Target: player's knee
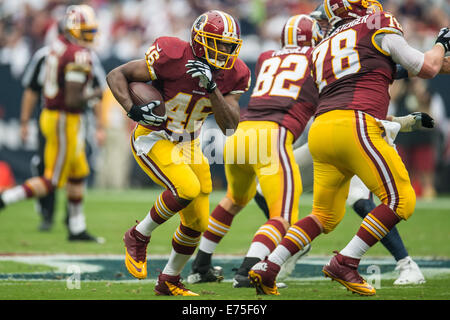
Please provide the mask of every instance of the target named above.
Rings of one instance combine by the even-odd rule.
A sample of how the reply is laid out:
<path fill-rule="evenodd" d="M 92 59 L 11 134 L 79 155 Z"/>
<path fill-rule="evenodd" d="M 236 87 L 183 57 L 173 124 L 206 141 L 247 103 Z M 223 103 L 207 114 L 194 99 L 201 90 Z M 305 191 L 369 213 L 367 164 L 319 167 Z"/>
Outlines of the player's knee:
<path fill-rule="evenodd" d="M 314 212 L 313 210 L 312 215 L 315 219 L 315 220 L 321 224 L 322 230 L 325 234 L 329 233 L 335 229 L 342 219 L 344 215 L 343 213 L 338 214 L 332 213 L 334 214 L 315 211 Z"/>
<path fill-rule="evenodd" d="M 289 229 L 290 225 L 289 220 L 288 222 L 285 218 L 278 216 L 277 217 L 273 217 L 270 219 L 276 220 L 281 222 L 283 226 L 286 231 Z"/>
<path fill-rule="evenodd" d="M 202 233 L 206 231 L 208 226 L 209 220 L 209 216 L 205 215 L 201 215 L 193 219 L 192 218 L 189 222 L 185 222 L 186 227 L 188 227 L 191 229 Z"/>
<path fill-rule="evenodd" d="M 399 197 L 399 204 L 397 208 L 396 213 L 399 217 L 405 220 L 407 220 L 413 213 L 415 209 L 416 201 L 416 195 L 414 190 L 412 187 L 408 187 Z"/>
<path fill-rule="evenodd" d="M 192 200 L 196 198 L 200 193 L 201 191 L 201 187 L 200 183 L 198 179 L 190 179 L 190 181 L 186 181 L 186 183 L 184 183 L 184 185 L 177 187 L 177 191 L 178 197 L 184 199 L 188 200 Z"/>

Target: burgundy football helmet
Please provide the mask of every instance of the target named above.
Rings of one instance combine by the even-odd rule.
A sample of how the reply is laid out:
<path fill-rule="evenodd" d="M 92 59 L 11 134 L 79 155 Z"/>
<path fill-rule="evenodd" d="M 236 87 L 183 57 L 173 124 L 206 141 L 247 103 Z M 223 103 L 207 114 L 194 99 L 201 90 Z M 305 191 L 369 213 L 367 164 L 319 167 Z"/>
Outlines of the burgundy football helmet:
<path fill-rule="evenodd" d="M 236 61 L 242 44 L 240 37 L 240 29 L 236 20 L 230 15 L 224 12 L 217 10 L 211 10 L 199 16 L 195 21 L 192 27 L 191 34 L 191 45 L 194 55 L 200 58 L 204 58 L 211 65 L 217 68 L 224 69 L 231 69 Z"/>
<path fill-rule="evenodd" d="M 281 40 L 282 47 L 297 47 L 308 46 L 313 47 L 321 41 L 323 37 L 320 27 L 317 21 L 309 16 L 307 15 L 301 14 L 290 17 L 282 29 Z"/>
<path fill-rule="evenodd" d="M 378 1 L 374 0 L 324 0 L 324 8 L 328 18 L 329 22 L 333 25 L 339 21 L 349 19 L 354 19 L 378 11 L 383 11 L 383 7 Z"/>

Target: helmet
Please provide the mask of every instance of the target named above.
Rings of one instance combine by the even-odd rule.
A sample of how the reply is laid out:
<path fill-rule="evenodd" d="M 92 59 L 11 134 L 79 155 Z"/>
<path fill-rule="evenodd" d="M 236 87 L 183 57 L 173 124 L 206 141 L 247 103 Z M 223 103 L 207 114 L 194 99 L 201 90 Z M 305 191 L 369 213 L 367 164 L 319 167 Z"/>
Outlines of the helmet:
<path fill-rule="evenodd" d="M 63 28 L 65 32 L 71 36 L 74 40 L 80 44 L 88 44 L 93 42 L 97 31 L 98 25 L 95 14 L 93 8 L 87 5 L 72 5 L 67 8 L 63 22 Z"/>
<path fill-rule="evenodd" d="M 320 27 L 317 21 L 309 16 L 307 15 L 302 14 L 293 16 L 288 19 L 282 30 L 281 39 L 281 43 L 282 47 L 289 46 L 311 46 L 313 47 L 321 41 L 323 37 Z"/>
<path fill-rule="evenodd" d="M 324 8 L 327 15 L 329 21 L 332 25 L 342 20 L 349 19 L 354 19 L 371 13 L 377 11 L 383 11 L 382 5 L 378 1 L 374 0 L 324 0 Z"/>
<path fill-rule="evenodd" d="M 309 14 L 310 16 L 311 17 L 319 21 L 322 20 L 328 20 L 328 18 L 325 11 L 324 6 L 324 4 L 323 3 L 318 6 Z"/>
<path fill-rule="evenodd" d="M 209 64 L 217 68 L 224 69 L 231 69 L 236 61 L 242 44 L 240 37 L 240 29 L 236 20 L 230 15 L 224 12 L 217 10 L 211 10 L 199 16 L 195 21 L 191 30 L 191 38 L 190 42 L 194 55 L 200 58 L 206 59 Z"/>
<path fill-rule="evenodd" d="M 327 15 L 326 14 L 323 3 L 321 4 L 315 8 L 315 10 L 310 13 L 309 16 L 318 21 L 320 27 L 324 38 L 327 34 L 329 30 L 330 26 Z"/>

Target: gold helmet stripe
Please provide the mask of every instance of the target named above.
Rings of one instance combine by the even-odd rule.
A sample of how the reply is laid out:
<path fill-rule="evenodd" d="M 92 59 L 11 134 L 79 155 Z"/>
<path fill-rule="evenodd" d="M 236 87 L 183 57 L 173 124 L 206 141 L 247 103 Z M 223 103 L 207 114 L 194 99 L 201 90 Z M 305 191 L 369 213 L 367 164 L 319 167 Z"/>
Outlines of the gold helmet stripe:
<path fill-rule="evenodd" d="M 286 25 L 286 28 L 284 36 L 285 38 L 285 45 L 297 45 L 296 40 L 295 38 L 294 40 L 294 31 L 295 27 L 298 23 L 297 21 L 300 16 L 301 15 L 296 15 L 298 16 L 294 16 L 289 19 Z"/>

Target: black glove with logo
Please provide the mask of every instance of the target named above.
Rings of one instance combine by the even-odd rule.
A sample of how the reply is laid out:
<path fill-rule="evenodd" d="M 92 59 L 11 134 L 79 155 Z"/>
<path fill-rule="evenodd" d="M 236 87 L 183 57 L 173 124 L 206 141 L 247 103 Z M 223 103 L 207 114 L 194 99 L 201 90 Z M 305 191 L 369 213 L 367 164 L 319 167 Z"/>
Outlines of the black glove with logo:
<path fill-rule="evenodd" d="M 156 100 L 145 105 L 137 106 L 133 105 L 129 112 L 127 113 L 128 117 L 142 125 L 146 125 L 157 126 L 161 125 L 167 118 L 167 115 L 161 116 L 154 114 L 153 111 L 154 108 L 160 105 L 160 101 Z"/>
<path fill-rule="evenodd" d="M 450 29 L 447 27 L 441 29 L 435 42 L 435 44 L 440 43 L 444 46 L 445 52 L 446 52 L 450 51 Z"/>

